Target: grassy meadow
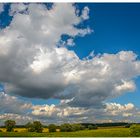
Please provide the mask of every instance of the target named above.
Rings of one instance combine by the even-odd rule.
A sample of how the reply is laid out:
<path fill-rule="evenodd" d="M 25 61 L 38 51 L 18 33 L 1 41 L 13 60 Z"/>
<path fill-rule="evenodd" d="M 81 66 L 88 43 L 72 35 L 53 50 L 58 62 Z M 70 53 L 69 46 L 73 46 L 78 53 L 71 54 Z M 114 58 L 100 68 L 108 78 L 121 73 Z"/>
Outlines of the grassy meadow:
<path fill-rule="evenodd" d="M 57 130 L 57 132 L 49 132 L 50 131 L 46 128 L 43 129 L 43 133 L 29 132 L 24 128 L 15 128 L 14 131 L 19 131 L 17 132 L 6 132 L 6 129 L 2 128 L 0 128 L 3 132 L 0 132 L 0 137 L 131 137 L 130 133 L 130 129 L 129 128 L 109 127 L 111 128 L 107 127 L 109 128 L 99 128 L 96 130 L 84 130 L 73 132 L 58 132 L 60 130 Z"/>

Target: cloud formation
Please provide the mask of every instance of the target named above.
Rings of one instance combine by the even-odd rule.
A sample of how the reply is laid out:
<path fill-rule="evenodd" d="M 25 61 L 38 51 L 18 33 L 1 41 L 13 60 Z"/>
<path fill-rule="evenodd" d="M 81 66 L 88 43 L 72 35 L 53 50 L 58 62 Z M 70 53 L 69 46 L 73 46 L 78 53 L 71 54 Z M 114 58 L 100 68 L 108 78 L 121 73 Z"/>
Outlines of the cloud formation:
<path fill-rule="evenodd" d="M 88 109 L 80 107 L 72 107 L 68 106 L 67 101 L 63 100 L 57 105 L 52 104 L 50 105 L 45 104 L 41 105 L 35 105 L 31 103 L 20 100 L 16 97 L 7 95 L 8 94 L 1 93 L 0 100 L 0 111 L 1 109 L 0 118 L 0 125 L 3 125 L 4 121 L 8 119 L 12 119 L 16 120 L 17 124 L 24 124 L 30 121 L 37 120 L 38 120 L 45 124 L 54 123 L 55 123 L 59 124 L 67 122 L 72 123 L 78 123 L 87 122 L 91 123 L 112 122 L 138 122 L 140 114 L 140 109 L 137 108 L 134 104 L 130 103 L 124 105 L 116 103 L 107 103 L 105 104 L 105 108 L 95 109 L 97 108 L 88 108 Z"/>
<path fill-rule="evenodd" d="M 4 85 L 6 94 L 0 94 L 1 106 L 2 113 L 14 113 L 20 115 L 25 112 L 28 113 L 29 117 L 37 117 L 41 119 L 45 117 L 59 119 L 59 121 L 66 119 L 72 121 L 77 117 L 76 121 L 83 121 L 88 117 L 90 121 L 94 113 L 95 118 L 100 115 L 101 119 L 108 117 L 107 113 L 114 115 L 123 113 L 122 117 L 130 117 L 132 113 L 131 110 L 125 109 L 131 107 L 134 112 L 135 110 L 132 104 L 125 105 L 125 106 L 117 104 L 106 104 L 106 100 L 120 96 L 125 93 L 132 92 L 136 89 L 135 81 L 134 79 L 140 75 L 140 62 L 137 58 L 137 55 L 131 51 L 121 51 L 115 54 L 109 54 L 105 53 L 95 55 L 93 51 L 86 58 L 80 59 L 73 50 L 69 50 L 67 46 L 74 46 L 75 42 L 74 41 L 75 37 L 83 37 L 88 34 L 92 33 L 93 30 L 88 27 L 80 27 L 80 24 L 84 23 L 84 21 L 89 19 L 89 13 L 90 11 L 88 7 L 84 7 L 81 11 L 73 4 L 65 3 L 61 4 L 56 3 L 49 7 L 44 4 L 12 4 L 9 13 L 13 17 L 10 25 L 0 31 L 0 66 L 0 80 Z M 53 105 L 50 106 L 46 105 L 34 105 L 21 101 L 16 97 L 7 95 L 16 95 L 29 98 L 36 98 L 47 99 L 51 98 L 60 99 L 62 103 L 57 106 Z M 67 39 L 63 40 L 63 36 L 67 36 Z M 33 111 L 28 112 L 28 108 Z M 119 112 L 121 108 L 122 112 Z"/>
<path fill-rule="evenodd" d="M 33 106 L 32 105 L 31 103 L 26 103 L 26 102 L 21 100 L 14 96 L 10 96 L 2 92 L 0 94 L 0 112 L 5 113 L 9 113 L 22 114 L 26 113 L 28 110 L 29 109 Z"/>
<path fill-rule="evenodd" d="M 66 35 L 70 36 L 66 44 L 69 45 L 73 45 L 73 41 L 70 37 L 83 36 L 92 32 L 91 28 L 81 28 L 75 27 L 89 18 L 89 10 L 86 6 L 82 11 L 81 15 L 76 14 L 77 8 L 72 4 L 54 4 L 51 9 L 42 4 L 31 4 L 27 5 L 21 4 L 12 4 L 11 7 L 10 14 L 14 16 L 9 26 L 0 31 L 0 64 L 4 66 L 0 68 L 0 79 L 5 85 L 5 89 L 7 93 L 11 93 L 30 98 L 42 98 L 46 99 L 50 98 L 65 99 L 72 99 L 68 104 L 71 106 L 79 106 L 86 107 L 93 106 L 98 108 L 103 106 L 103 102 L 107 99 L 119 96 L 126 92 L 135 91 L 135 82 L 132 80 L 140 74 L 140 62 L 132 51 L 122 51 L 116 54 L 104 54 L 95 56 L 93 55 L 91 59 L 86 58 L 81 61 L 74 51 L 68 50 L 64 44 L 58 47 L 58 43 L 62 40 L 61 36 Z"/>
<path fill-rule="evenodd" d="M 25 124 L 29 122 L 33 121 L 33 119 L 27 115 L 22 115 L 11 113 L 6 113 L 4 114 L 0 114 L 0 125 L 4 125 L 4 122 L 9 119 L 12 120 L 16 120 L 16 124 L 21 125 Z"/>

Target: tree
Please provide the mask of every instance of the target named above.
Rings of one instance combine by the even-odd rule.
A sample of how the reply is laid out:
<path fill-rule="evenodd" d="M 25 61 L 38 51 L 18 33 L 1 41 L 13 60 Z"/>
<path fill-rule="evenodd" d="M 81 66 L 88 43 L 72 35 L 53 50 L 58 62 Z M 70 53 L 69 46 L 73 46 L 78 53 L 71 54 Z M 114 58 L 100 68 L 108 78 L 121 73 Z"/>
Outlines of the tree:
<path fill-rule="evenodd" d="M 24 126 L 27 128 L 28 132 L 35 132 L 35 127 L 34 129 L 33 123 L 29 122 Z"/>
<path fill-rule="evenodd" d="M 40 121 L 35 121 L 34 120 L 33 125 L 35 129 L 35 132 L 41 133 L 43 131 L 43 127 Z"/>
<path fill-rule="evenodd" d="M 13 131 L 14 128 L 16 124 L 17 123 L 13 120 L 7 120 L 6 122 L 5 120 L 5 125 L 7 132 L 9 132 Z"/>
<path fill-rule="evenodd" d="M 56 130 L 57 126 L 53 124 L 51 124 L 47 127 L 49 128 L 49 132 L 56 132 Z"/>
<path fill-rule="evenodd" d="M 72 126 L 70 124 L 66 123 L 64 125 L 63 123 L 60 127 L 61 132 L 69 132 L 73 131 Z"/>
<path fill-rule="evenodd" d="M 72 125 L 72 130 L 75 131 L 84 130 L 85 128 L 83 125 L 79 124 L 72 124 L 71 127 Z"/>
<path fill-rule="evenodd" d="M 31 132 L 36 132 L 41 133 L 43 131 L 43 127 L 40 121 L 34 121 L 33 123 L 29 122 L 25 125 L 28 131 Z"/>
<path fill-rule="evenodd" d="M 88 125 L 88 129 L 91 130 L 99 128 L 96 126 L 98 125 Z"/>

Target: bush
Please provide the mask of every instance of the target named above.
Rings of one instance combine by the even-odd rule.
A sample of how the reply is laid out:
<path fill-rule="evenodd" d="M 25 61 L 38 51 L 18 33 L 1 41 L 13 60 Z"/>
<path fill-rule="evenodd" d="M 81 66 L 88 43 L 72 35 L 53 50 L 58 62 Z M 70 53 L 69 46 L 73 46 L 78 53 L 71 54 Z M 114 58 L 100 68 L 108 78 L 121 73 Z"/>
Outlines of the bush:
<path fill-rule="evenodd" d="M 140 136 L 140 125 L 136 124 L 134 126 L 133 124 L 130 128 L 131 135 L 135 137 Z"/>
<path fill-rule="evenodd" d="M 88 129 L 91 130 L 99 128 L 96 126 L 98 125 L 88 125 Z"/>
<path fill-rule="evenodd" d="M 56 130 L 57 126 L 53 124 L 51 124 L 47 127 L 49 128 L 49 132 L 56 132 Z"/>
<path fill-rule="evenodd" d="M 6 122 L 5 120 L 5 125 L 7 132 L 9 132 L 13 131 L 14 128 L 16 124 L 17 123 L 13 120 L 7 120 Z"/>
<path fill-rule="evenodd" d="M 32 123 L 30 122 L 25 125 L 26 129 L 27 127 L 28 132 L 35 132 L 42 133 L 43 129 L 43 127 L 41 123 L 42 122 L 36 121 L 35 121 Z"/>

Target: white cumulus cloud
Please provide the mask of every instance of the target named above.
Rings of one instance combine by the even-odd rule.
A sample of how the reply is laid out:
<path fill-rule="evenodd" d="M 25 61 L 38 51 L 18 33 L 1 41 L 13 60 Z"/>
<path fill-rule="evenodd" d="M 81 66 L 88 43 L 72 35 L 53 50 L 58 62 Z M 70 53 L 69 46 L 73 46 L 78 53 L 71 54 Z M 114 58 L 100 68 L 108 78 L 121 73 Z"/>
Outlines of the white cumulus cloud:
<path fill-rule="evenodd" d="M 82 28 L 78 27 L 83 21 L 89 19 L 89 8 L 85 7 L 82 11 L 80 16 L 76 14 L 77 9 L 75 5 L 65 3 L 61 4 L 56 3 L 50 8 L 43 4 L 12 4 L 9 12 L 13 17 L 10 25 L 0 31 L 0 66 L 0 80 L 5 86 L 6 95 L 1 93 L 0 97 L 2 102 L 1 109 L 6 113 L 16 113 L 20 112 L 17 108 L 25 108 L 25 113 L 28 108 L 33 111 L 28 112 L 30 117 L 38 117 L 42 119 L 47 116 L 51 119 L 53 118 L 58 119 L 61 121 L 64 116 L 63 120 L 78 121 L 86 121 L 87 117 L 90 120 L 98 118 L 100 113 L 100 119 L 108 117 L 107 112 L 111 112 L 112 117 L 119 114 L 121 109 L 124 117 L 131 116 L 131 109 L 134 110 L 132 104 L 122 105 L 114 104 L 106 105 L 106 100 L 120 96 L 125 93 L 134 91 L 136 87 L 134 79 L 140 75 L 140 62 L 137 58 L 137 55 L 132 51 L 121 51 L 115 54 L 104 53 L 95 55 L 92 51 L 89 56 L 81 60 L 76 53 L 72 50 L 67 49 L 67 45 L 73 46 L 75 37 L 83 37 L 86 35 L 91 33 L 93 31 L 88 27 Z M 22 101 L 17 101 L 17 97 L 7 96 L 8 95 L 16 95 L 31 98 L 39 98 L 46 99 L 53 98 L 63 100 L 60 105 L 56 106 L 57 105 L 35 105 L 22 103 Z M 63 40 L 62 35 L 67 35 L 69 39 Z M 66 42 L 61 44 L 60 42 Z"/>

